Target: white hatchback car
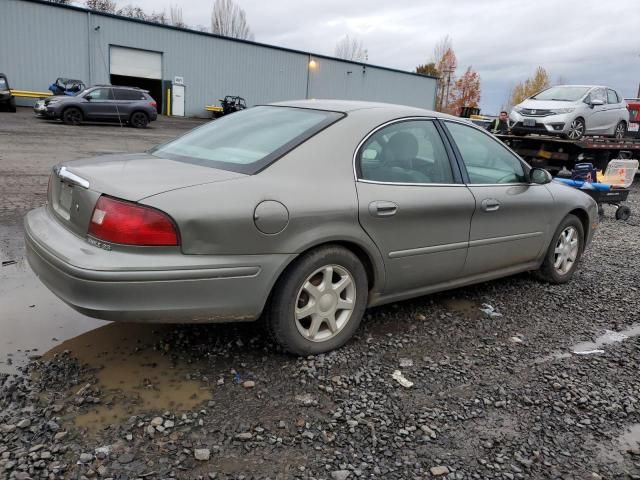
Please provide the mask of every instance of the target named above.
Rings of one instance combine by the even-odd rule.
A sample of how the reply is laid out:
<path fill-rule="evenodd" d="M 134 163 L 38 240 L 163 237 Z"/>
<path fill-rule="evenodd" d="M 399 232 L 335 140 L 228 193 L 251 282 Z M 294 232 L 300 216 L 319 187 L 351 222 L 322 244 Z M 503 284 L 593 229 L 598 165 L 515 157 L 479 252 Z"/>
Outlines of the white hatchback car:
<path fill-rule="evenodd" d="M 581 139 L 585 135 L 603 135 L 624 138 L 629 124 L 629 114 L 624 99 L 613 89 L 602 86 L 560 85 L 548 88 L 527 99 L 513 108 L 510 114 L 511 131 L 517 135 L 532 133 L 536 134 L 557 135 L 573 140 Z"/>

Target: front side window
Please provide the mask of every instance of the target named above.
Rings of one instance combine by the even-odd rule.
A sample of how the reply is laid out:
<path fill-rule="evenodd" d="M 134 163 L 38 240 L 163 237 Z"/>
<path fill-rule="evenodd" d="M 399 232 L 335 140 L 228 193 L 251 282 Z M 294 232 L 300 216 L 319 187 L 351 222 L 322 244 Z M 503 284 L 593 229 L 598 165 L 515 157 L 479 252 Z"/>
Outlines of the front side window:
<path fill-rule="evenodd" d="M 112 91 L 110 88 L 98 88 L 88 92 L 88 95 L 90 95 L 92 100 L 113 100 Z"/>
<path fill-rule="evenodd" d="M 357 154 L 357 168 L 360 179 L 383 182 L 400 183 L 428 183 L 451 184 L 454 180 L 449 159 L 442 140 L 433 122 L 429 120 L 418 120 L 416 121 L 404 121 L 392 124 L 374 133 L 363 145 Z"/>
<path fill-rule="evenodd" d="M 159 157 L 182 161 L 243 173 L 252 174 L 256 173 L 273 161 L 307 140 L 316 133 L 343 117 L 342 113 L 290 107 L 259 106 L 228 115 L 197 128 L 177 139 L 151 150 L 151 154 Z"/>
<path fill-rule="evenodd" d="M 504 147 L 501 143 L 482 131 L 470 126 L 452 122 L 446 122 L 447 127 L 462 157 L 471 184 L 491 184 L 522 183 L 526 181 L 522 162 Z"/>
<path fill-rule="evenodd" d="M 8 89 L 8 86 L 5 78 L 4 77 L 0 77 L 0 90 L 4 90 Z"/>
<path fill-rule="evenodd" d="M 610 89 L 607 90 L 608 103 L 611 104 L 616 104 L 620 102 L 616 92 L 614 90 Z"/>
<path fill-rule="evenodd" d="M 590 93 L 589 98 L 590 96 L 590 101 L 597 100 L 601 101 L 606 104 L 607 102 L 606 93 L 605 89 L 601 88 L 594 88 Z"/>

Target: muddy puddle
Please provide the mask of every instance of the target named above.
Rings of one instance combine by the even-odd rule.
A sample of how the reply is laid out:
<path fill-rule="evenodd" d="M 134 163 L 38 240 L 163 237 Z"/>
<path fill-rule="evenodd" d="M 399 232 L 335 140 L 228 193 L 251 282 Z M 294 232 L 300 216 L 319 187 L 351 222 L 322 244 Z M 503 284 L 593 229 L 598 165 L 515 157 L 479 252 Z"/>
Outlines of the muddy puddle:
<path fill-rule="evenodd" d="M 162 336 L 171 331 L 172 326 L 163 326 L 138 324 L 112 323 L 64 342 L 45 354 L 45 360 L 56 353 L 67 350 L 83 364 L 96 369 L 97 386 L 102 392 L 102 403 L 93 407 L 73 419 L 76 426 L 93 431 L 111 424 L 123 422 L 132 415 L 152 411 L 161 412 L 167 410 L 174 412 L 190 410 L 211 398 L 209 387 L 189 378 L 189 373 L 197 369 L 197 365 L 184 363 L 180 365 L 174 362 L 169 354 L 156 347 Z"/>
<path fill-rule="evenodd" d="M 448 310 L 472 319 L 479 319 L 484 315 L 480 308 L 481 308 L 481 304 L 477 302 L 466 299 L 448 298 L 442 300 L 443 306 Z"/>
<path fill-rule="evenodd" d="M 24 258 L 0 268 L 0 373 L 16 373 L 19 366 L 23 365 L 29 357 L 41 355 L 48 350 L 62 341 L 107 324 L 106 322 L 90 318 L 76 312 L 57 298 L 38 280 L 29 267 Z"/>

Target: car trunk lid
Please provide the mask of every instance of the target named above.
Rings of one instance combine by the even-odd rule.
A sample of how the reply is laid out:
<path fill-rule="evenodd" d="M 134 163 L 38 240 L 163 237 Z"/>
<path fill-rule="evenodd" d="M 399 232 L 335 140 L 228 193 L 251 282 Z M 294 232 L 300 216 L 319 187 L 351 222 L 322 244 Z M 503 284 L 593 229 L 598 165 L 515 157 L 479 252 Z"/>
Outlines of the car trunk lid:
<path fill-rule="evenodd" d="M 147 154 L 133 154 L 127 155 L 117 154 L 66 163 L 55 167 L 50 179 L 48 197 L 49 205 L 56 217 L 78 235 L 86 235 L 93 210 L 100 195 L 104 194 L 128 201 L 137 202 L 147 197 L 168 191 L 203 184 L 231 180 L 244 177 L 243 174 L 182 162 L 160 158 Z"/>

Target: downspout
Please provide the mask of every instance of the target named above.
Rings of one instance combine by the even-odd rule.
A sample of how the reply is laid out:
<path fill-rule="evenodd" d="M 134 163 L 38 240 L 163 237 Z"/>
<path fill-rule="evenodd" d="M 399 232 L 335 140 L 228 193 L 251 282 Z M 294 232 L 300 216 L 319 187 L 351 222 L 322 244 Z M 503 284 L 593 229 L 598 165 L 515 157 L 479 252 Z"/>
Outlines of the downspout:
<path fill-rule="evenodd" d="M 90 87 L 92 84 L 92 66 L 91 57 L 92 43 L 91 38 L 92 40 L 91 29 L 91 12 L 87 11 L 87 37 L 88 59 L 88 80 L 87 87 Z"/>
<path fill-rule="evenodd" d="M 309 97 L 309 93 L 310 73 L 310 68 L 311 56 L 309 53 L 306 66 L 307 76 L 306 89 L 306 93 L 305 98 L 308 99 Z"/>

